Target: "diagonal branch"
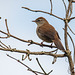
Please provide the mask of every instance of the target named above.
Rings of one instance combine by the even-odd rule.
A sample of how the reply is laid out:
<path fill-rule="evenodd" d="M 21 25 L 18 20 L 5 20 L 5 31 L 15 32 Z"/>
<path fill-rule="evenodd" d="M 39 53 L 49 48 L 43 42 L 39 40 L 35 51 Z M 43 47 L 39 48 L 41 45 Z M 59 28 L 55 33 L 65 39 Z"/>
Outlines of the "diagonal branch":
<path fill-rule="evenodd" d="M 39 12 L 48 14 L 53 16 L 61 20 L 65 20 L 64 19 L 55 15 L 51 13 L 39 10 L 33 10 L 29 8 L 25 7 L 21 7 L 23 8 L 33 12 Z"/>
<path fill-rule="evenodd" d="M 42 67 L 38 59 L 39 58 L 36 58 L 37 62 L 41 69 L 43 71 L 45 75 L 47 75 L 47 74 L 43 68 Z"/>
<path fill-rule="evenodd" d="M 10 48 L 4 44 L 4 43 L 0 41 L 0 42 L 4 47 L 5 49 L 5 47 L 8 48 Z"/>
<path fill-rule="evenodd" d="M 42 74 L 44 73 L 38 72 L 33 70 L 25 64 L 23 63 L 19 60 L 7 54 L 6 53 L 7 56 L 15 60 L 21 64 L 29 70 L 27 71 L 30 71 L 34 73 L 35 75 L 39 75 L 36 73 Z"/>
<path fill-rule="evenodd" d="M 65 3 L 64 0 L 62 0 L 65 8 L 65 11 L 67 11 L 67 8 Z"/>
<path fill-rule="evenodd" d="M 10 38 L 11 37 L 12 37 L 20 41 L 32 44 L 35 44 L 41 46 L 53 48 L 57 48 L 55 46 L 45 45 L 46 44 L 41 45 L 40 43 L 35 42 L 31 40 L 27 40 L 29 41 L 21 39 L 15 36 L 10 34 Z M 9 34 L 5 32 L 0 30 L 0 32 L 6 35 L 9 35 Z"/>
<path fill-rule="evenodd" d="M 75 35 L 75 34 L 69 26 L 68 23 L 67 25 L 71 32 Z"/>

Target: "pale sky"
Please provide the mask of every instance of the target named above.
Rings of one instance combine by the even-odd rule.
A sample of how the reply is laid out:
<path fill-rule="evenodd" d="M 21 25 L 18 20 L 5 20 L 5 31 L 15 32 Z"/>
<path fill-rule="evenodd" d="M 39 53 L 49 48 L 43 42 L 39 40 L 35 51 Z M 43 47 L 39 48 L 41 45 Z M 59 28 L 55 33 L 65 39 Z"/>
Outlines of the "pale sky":
<path fill-rule="evenodd" d="M 37 37 L 36 33 L 36 29 L 37 25 L 31 21 L 34 20 L 39 17 L 43 17 L 47 19 L 50 24 L 53 25 L 58 32 L 61 38 L 61 41 L 64 46 L 65 46 L 64 41 L 64 32 L 62 28 L 64 28 L 64 22 L 54 17 L 47 14 L 41 13 L 37 13 L 26 10 L 20 7 L 26 6 L 24 7 L 26 7 L 37 10 L 41 10 L 45 11 L 50 12 L 50 0 L 0 0 L 0 17 L 2 17 L 2 19 L 0 21 L 0 30 L 6 31 L 5 25 L 5 21 L 3 20 L 7 19 L 10 32 L 12 35 L 16 36 L 25 40 L 32 40 L 36 42 L 39 42 L 40 44 L 41 40 Z M 27 59 L 24 61 L 22 62 L 24 63 L 34 70 L 38 71 L 42 71 L 41 70 L 38 65 L 36 61 L 36 57 L 37 57 L 42 65 L 42 66 L 45 70 L 46 72 L 50 72 L 48 71 L 53 70 L 53 72 L 49 75 L 70 75 L 69 72 L 69 66 L 67 58 L 58 58 L 56 63 L 52 65 L 53 57 L 49 56 L 41 55 L 43 56 L 35 55 L 30 55 L 30 58 L 32 58 L 32 61 L 30 61 Z M 8 52 L 0 51 L 0 75 L 35 75 L 31 72 L 26 70 L 28 69 L 26 68 L 22 65 L 14 60 L 6 56 L 6 54 L 8 54 L 20 60 L 21 60 L 23 54 L 22 53 Z M 7 45 L 10 45 L 12 49 L 13 48 L 24 50 L 29 49 L 31 51 L 51 51 L 51 48 L 43 47 L 43 48 L 39 46 L 35 45 L 27 46 L 28 43 L 24 43 L 13 38 L 9 38 L 7 39 L 0 39 L 1 41 Z M 60 17 L 65 18 L 65 11 L 64 6 L 62 0 L 53 0 L 53 14 L 54 14 Z M 69 25 L 74 32 L 75 32 L 75 19 L 73 20 L 69 23 Z M 73 55 L 73 49 L 72 44 L 70 40 L 70 39 L 68 40 L 69 44 L 69 48 L 70 48 L 72 52 L 72 57 Z M 73 4 L 73 12 L 72 17 L 75 16 L 75 4 Z M 75 36 L 68 30 L 72 37 L 74 41 L 75 44 Z M 0 36 L 5 36 L 0 33 Z M 46 44 L 48 44 L 47 42 Z M 60 53 L 62 53 L 61 51 Z M 67 2 L 66 3 L 67 5 Z"/>

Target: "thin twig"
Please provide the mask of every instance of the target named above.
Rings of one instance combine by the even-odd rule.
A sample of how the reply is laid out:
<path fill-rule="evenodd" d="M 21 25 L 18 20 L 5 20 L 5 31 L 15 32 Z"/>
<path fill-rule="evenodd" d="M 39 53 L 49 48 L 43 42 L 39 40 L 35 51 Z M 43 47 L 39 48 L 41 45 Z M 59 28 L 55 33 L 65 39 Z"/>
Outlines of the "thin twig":
<path fill-rule="evenodd" d="M 70 20 L 75 19 L 75 17 L 73 17 L 68 20 Z"/>
<path fill-rule="evenodd" d="M 43 68 L 42 67 L 38 59 L 39 58 L 36 58 L 37 62 L 41 69 L 44 73 L 44 75 L 48 75 L 54 70 L 52 70 L 47 74 Z"/>
<path fill-rule="evenodd" d="M 64 20 L 64 19 L 57 16 L 51 13 L 39 10 L 33 10 L 29 8 L 25 7 L 21 7 L 23 8 L 33 12 L 39 12 L 48 14 L 53 16 L 59 19 Z"/>
<path fill-rule="evenodd" d="M 51 6 L 51 12 L 49 13 L 52 13 L 52 8 L 53 8 L 52 4 L 52 0 L 50 0 Z"/>
<path fill-rule="evenodd" d="M 8 35 L 5 37 L 0 37 L 0 38 L 5 39 L 9 38 L 10 36 L 10 35 L 7 23 L 7 19 L 5 19 L 5 23 Z"/>
<path fill-rule="evenodd" d="M 0 43 L 6 47 L 6 48 L 10 48 L 4 44 L 4 43 L 0 41 Z"/>
<path fill-rule="evenodd" d="M 49 52 L 56 52 L 58 49 L 54 50 Z"/>
<path fill-rule="evenodd" d="M 47 75 L 47 74 L 43 68 L 42 67 L 38 59 L 39 58 L 36 58 L 37 62 L 41 69 L 43 71 L 45 75 Z"/>
<path fill-rule="evenodd" d="M 70 12 L 69 19 L 71 17 L 72 13 L 72 4 L 71 2 L 70 8 Z"/>
<path fill-rule="evenodd" d="M 54 71 L 52 69 L 48 74 L 48 75 L 52 72 Z"/>
<path fill-rule="evenodd" d="M 66 18 L 70 17 L 69 16 L 70 7 L 72 3 L 72 0 L 69 1 L 68 9 L 66 13 Z"/>
<path fill-rule="evenodd" d="M 1 48 L 5 49 L 5 46 L 4 48 L 1 44 L 0 47 L 3 47 Z"/>
<path fill-rule="evenodd" d="M 5 39 L 10 38 L 7 36 L 5 37 L 0 37 L 0 38 Z"/>
<path fill-rule="evenodd" d="M 19 60 L 7 54 L 6 53 L 7 56 L 15 60 L 27 68 L 28 68 L 28 70 L 32 72 L 36 75 L 38 75 L 36 72 L 26 65 Z"/>
<path fill-rule="evenodd" d="M 71 32 L 75 35 L 75 34 L 69 26 L 68 23 L 67 25 Z"/>
<path fill-rule="evenodd" d="M 27 50 L 28 52 L 24 58 L 24 55 L 22 55 L 22 60 L 25 60 L 28 56 L 29 61 L 33 60 L 31 58 L 30 60 L 29 53 L 31 51 Z"/>
<path fill-rule="evenodd" d="M 67 33 L 70 38 L 73 45 L 73 49 L 74 47 L 74 43 L 72 38 L 70 34 L 67 32 Z"/>
<path fill-rule="evenodd" d="M 10 34 L 9 31 L 7 23 L 7 19 L 5 19 L 5 22 L 8 34 Z"/>
<path fill-rule="evenodd" d="M 67 8 L 64 0 L 62 0 L 65 8 L 65 11 L 67 11 Z"/>

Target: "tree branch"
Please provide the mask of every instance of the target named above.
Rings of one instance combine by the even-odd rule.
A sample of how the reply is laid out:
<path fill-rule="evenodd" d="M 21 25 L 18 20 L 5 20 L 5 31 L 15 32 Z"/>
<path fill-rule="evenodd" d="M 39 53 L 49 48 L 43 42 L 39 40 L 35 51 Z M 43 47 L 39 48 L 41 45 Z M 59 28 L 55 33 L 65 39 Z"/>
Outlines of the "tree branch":
<path fill-rule="evenodd" d="M 44 51 L 38 52 L 31 52 L 27 50 L 26 51 L 24 50 L 10 49 L 8 49 L 0 48 L 0 50 L 5 51 L 15 52 L 19 53 L 23 53 L 31 55 L 47 55 L 55 57 L 66 57 L 66 55 L 64 54 L 54 54 L 51 52 L 42 52 Z"/>
<path fill-rule="evenodd" d="M 67 28 L 68 20 L 66 20 L 65 23 L 65 35 L 64 33 L 65 37 L 64 36 L 65 39 L 65 44 L 66 50 L 69 50 L 67 37 Z"/>
<path fill-rule="evenodd" d="M 47 74 L 43 68 L 42 67 L 38 59 L 39 58 L 36 58 L 37 62 L 41 69 L 43 71 L 45 75 L 47 75 Z"/>
<path fill-rule="evenodd" d="M 57 16 L 51 13 L 39 10 L 33 10 L 29 8 L 25 7 L 21 7 L 23 8 L 33 12 L 39 12 L 48 14 L 53 16 L 61 20 L 65 20 L 64 19 Z"/>
<path fill-rule="evenodd" d="M 30 44 L 28 45 L 34 44 L 44 47 L 56 48 L 57 47 L 53 46 L 42 44 L 42 45 L 39 43 L 35 42 L 31 40 L 27 40 L 29 41 L 21 39 L 15 36 L 10 34 L 10 37 L 12 37 L 20 41 L 25 42 Z M 6 35 L 7 35 L 9 34 L 5 32 L 0 30 L 0 32 Z M 0 36 L 0 38 L 1 38 L 1 37 Z"/>
<path fill-rule="evenodd" d="M 52 8 L 53 8 L 52 4 L 52 0 L 50 0 L 51 6 L 51 12 L 50 12 L 52 15 Z"/>
<path fill-rule="evenodd" d="M 68 9 L 66 13 L 66 18 L 69 18 L 69 12 L 71 8 L 72 2 L 72 0 L 69 1 Z"/>
<path fill-rule="evenodd" d="M 34 73 L 35 75 L 39 75 L 36 73 L 42 74 L 44 73 L 38 72 L 33 70 L 25 64 L 23 63 L 19 60 L 7 54 L 6 53 L 7 56 L 15 60 L 21 64 L 29 70 L 27 71 L 30 71 Z"/>
<path fill-rule="evenodd" d="M 65 3 L 64 0 L 62 0 L 65 8 L 65 11 L 67 11 L 67 8 Z"/>
<path fill-rule="evenodd" d="M 67 25 L 71 32 L 75 35 L 75 34 L 69 26 L 68 23 Z"/>

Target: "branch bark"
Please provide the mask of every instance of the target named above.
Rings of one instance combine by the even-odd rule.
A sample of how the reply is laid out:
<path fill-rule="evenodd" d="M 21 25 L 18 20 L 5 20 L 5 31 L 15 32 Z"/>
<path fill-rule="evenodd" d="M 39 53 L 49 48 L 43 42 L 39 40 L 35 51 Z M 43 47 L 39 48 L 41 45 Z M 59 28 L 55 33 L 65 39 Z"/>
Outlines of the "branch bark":
<path fill-rule="evenodd" d="M 25 7 L 21 7 L 23 8 L 33 12 L 39 12 L 48 14 L 57 18 L 61 20 L 65 20 L 64 19 L 55 15 L 51 13 L 39 10 L 33 10 L 29 8 Z"/>
<path fill-rule="evenodd" d="M 26 50 L 22 50 L 12 49 L 8 49 L 0 48 L 0 50 L 5 51 L 15 52 L 19 53 L 23 53 L 31 55 L 47 55 L 55 57 L 66 57 L 66 55 L 64 54 L 53 54 L 51 50 L 51 52 L 42 52 L 44 51 L 38 52 L 31 52 L 28 50 L 24 51 Z"/>

